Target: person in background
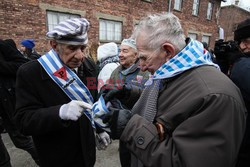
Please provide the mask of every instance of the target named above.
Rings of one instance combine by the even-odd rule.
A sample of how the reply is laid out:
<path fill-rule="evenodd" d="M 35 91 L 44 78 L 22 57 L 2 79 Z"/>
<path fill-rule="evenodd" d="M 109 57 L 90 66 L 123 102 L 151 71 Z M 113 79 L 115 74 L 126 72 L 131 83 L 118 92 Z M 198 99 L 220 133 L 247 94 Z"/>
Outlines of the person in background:
<path fill-rule="evenodd" d="M 105 93 L 104 97 L 105 101 L 109 101 L 111 99 L 115 97 L 120 100 L 123 105 L 131 109 L 138 99 L 142 90 L 143 90 L 145 82 L 148 80 L 150 75 L 149 72 L 144 71 L 144 72 L 141 71 L 139 66 L 138 55 L 135 40 L 131 38 L 127 38 L 129 39 L 123 39 L 123 40 L 120 47 L 119 60 L 120 65 L 113 71 L 110 77 L 109 84 L 111 85 L 107 86 L 103 86 L 105 87 L 101 88 L 106 90 L 104 92 L 100 91 L 100 93 Z M 110 86 L 111 88 L 108 87 Z"/>
<path fill-rule="evenodd" d="M 237 161 L 237 157 L 244 134 L 246 123 L 246 109 L 240 91 L 232 81 L 220 71 L 218 65 L 214 64 L 209 57 L 208 52 L 204 50 L 203 44 L 198 41 L 190 39 L 185 42 L 184 32 L 178 18 L 171 13 L 160 13 L 158 14 L 152 14 L 144 18 L 140 21 L 132 35 L 136 40 L 136 45 L 138 50 L 141 70 L 150 72 L 153 76 L 146 82 L 146 86 L 137 102 L 134 106 L 132 110 L 124 109 L 109 108 L 109 111 L 103 119 L 103 123 L 109 123 L 111 131 L 111 135 L 122 141 L 125 145 L 136 157 L 132 162 L 132 166 L 163 167 L 189 166 L 192 167 L 234 167 Z"/>
<path fill-rule="evenodd" d="M 3 129 L 5 129 L 13 143 L 17 148 L 22 149 L 30 153 L 35 162 L 39 165 L 39 159 L 32 139 L 30 136 L 26 136 L 21 133 L 13 117 L 14 117 L 16 98 L 15 99 L 16 92 L 15 94 L 16 88 L 16 75 L 18 68 L 22 65 L 28 61 L 26 60 L 18 50 L 15 43 L 12 39 L 8 39 L 4 40 L 0 40 L 0 117 L 2 118 L 2 122 L 0 126 L 2 127 L 1 133 Z M 0 135 L 0 166 L 11 166 L 10 157 Z"/>
<path fill-rule="evenodd" d="M 119 99 L 124 108 L 132 109 L 132 108 L 138 99 L 144 87 L 145 82 L 149 79 L 149 73 L 141 71 L 139 66 L 138 55 L 135 40 L 131 38 L 127 39 L 123 39 L 120 48 L 119 59 L 120 65 L 112 73 L 109 81 L 110 87 L 106 85 L 103 86 L 105 90 L 101 90 L 99 93 L 103 95 L 105 102 L 110 101 L 115 98 Z M 119 151 L 121 166 L 124 167 L 130 167 L 131 165 L 131 152 L 127 149 L 121 140 L 119 143 Z M 115 139 L 116 138 L 111 135 L 111 138 Z"/>
<path fill-rule="evenodd" d="M 101 46 L 98 47 L 97 52 L 97 59 L 99 63 L 99 69 L 100 71 L 98 76 L 98 90 L 100 90 L 99 86 L 100 87 L 104 85 L 105 83 L 106 85 L 106 81 L 109 80 L 112 73 L 119 65 L 118 48 L 116 43 L 112 42 L 101 45 Z"/>
<path fill-rule="evenodd" d="M 73 18 L 61 22 L 45 35 L 50 40 L 51 50 L 37 60 L 28 62 L 18 70 L 17 79 L 17 100 L 15 117 L 22 132 L 27 135 L 32 135 L 35 145 L 36 145 L 42 167 L 84 167 L 94 167 L 96 155 L 95 132 L 98 133 L 98 139 L 105 147 L 111 142 L 108 134 L 94 125 L 92 117 L 91 106 L 96 99 L 97 89 L 88 89 L 88 78 L 96 78 L 97 76 L 94 62 L 87 58 L 85 51 L 88 41 L 88 30 L 90 26 L 88 21 L 84 18 Z"/>
<path fill-rule="evenodd" d="M 237 28 L 234 33 L 234 40 L 238 42 L 239 50 L 237 53 L 234 53 L 234 57 L 236 57 L 236 59 L 232 67 L 230 77 L 234 83 L 238 86 L 241 91 L 248 113 L 250 112 L 250 30 L 250 19 L 246 19 L 238 24 Z M 238 162 L 236 166 L 239 167 L 246 167 L 250 166 L 250 119 L 248 114 L 247 120 L 247 124 L 244 138 L 239 154 Z"/>
<path fill-rule="evenodd" d="M 26 40 L 22 40 L 20 44 L 21 44 L 21 46 L 20 50 L 26 59 L 27 58 L 29 60 L 34 60 L 40 58 L 41 55 L 40 55 L 35 51 L 34 46 L 35 48 L 35 43 L 33 39 L 24 39 Z"/>

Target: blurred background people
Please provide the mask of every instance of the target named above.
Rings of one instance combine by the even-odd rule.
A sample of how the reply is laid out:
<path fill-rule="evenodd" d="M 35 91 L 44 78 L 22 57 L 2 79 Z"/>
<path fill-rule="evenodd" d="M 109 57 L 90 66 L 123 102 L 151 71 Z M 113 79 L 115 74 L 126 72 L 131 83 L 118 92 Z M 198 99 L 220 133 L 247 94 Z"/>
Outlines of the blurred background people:
<path fill-rule="evenodd" d="M 41 55 L 40 55 L 36 52 L 34 48 L 35 46 L 35 41 L 32 39 L 24 39 L 26 40 L 22 40 L 20 44 L 21 44 L 21 46 L 20 50 L 24 56 L 26 58 L 30 60 L 34 60 L 40 58 Z"/>
<path fill-rule="evenodd" d="M 98 47 L 97 52 L 97 59 L 99 63 L 98 65 L 100 71 L 98 77 L 98 92 L 100 89 L 100 87 L 107 83 L 106 82 L 110 77 L 113 71 L 119 66 L 118 47 L 116 43 L 112 42 L 101 45 L 101 46 Z"/>
<path fill-rule="evenodd" d="M 31 137 L 21 134 L 14 120 L 14 115 L 16 100 L 15 96 L 16 72 L 20 66 L 27 62 L 27 61 L 18 50 L 15 43 L 11 38 L 6 40 L 0 40 L 0 115 L 2 118 L 2 127 L 6 130 L 15 146 L 26 151 L 30 153 L 32 157 L 36 162 L 39 166 L 39 162 L 37 153 Z M 3 165 L 10 166 L 10 158 L 6 149 L 0 136 L 0 166 Z"/>

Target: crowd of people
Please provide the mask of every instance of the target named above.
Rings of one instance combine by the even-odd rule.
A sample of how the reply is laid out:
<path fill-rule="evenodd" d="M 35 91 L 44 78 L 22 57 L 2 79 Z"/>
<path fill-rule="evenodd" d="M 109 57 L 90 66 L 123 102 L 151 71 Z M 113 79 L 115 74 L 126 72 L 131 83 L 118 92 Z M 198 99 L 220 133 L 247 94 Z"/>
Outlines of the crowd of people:
<path fill-rule="evenodd" d="M 0 40 L 0 132 L 6 131 L 16 147 L 28 151 L 38 166 L 47 167 L 94 167 L 96 159 L 96 148 L 103 151 L 110 145 L 112 140 L 119 140 L 119 148 L 120 166 L 125 167 L 178 167 L 182 166 L 199 167 L 245 167 L 250 165 L 250 124 L 248 114 L 250 107 L 250 82 L 250 18 L 239 24 L 234 34 L 234 38 L 238 45 L 237 57 L 228 76 L 221 72 L 220 67 L 216 62 L 213 54 L 209 51 L 207 44 L 185 37 L 179 18 L 171 13 L 149 14 L 141 20 L 129 38 L 123 39 L 120 46 L 113 42 L 100 45 L 97 50 L 97 64 L 87 55 L 88 33 L 91 24 L 84 18 L 72 18 L 61 22 L 45 35 L 52 49 L 42 56 L 35 51 L 35 41 L 31 39 L 22 40 L 20 51 L 12 39 Z M 0 136 L 0 167 L 11 167 L 9 154 Z"/>

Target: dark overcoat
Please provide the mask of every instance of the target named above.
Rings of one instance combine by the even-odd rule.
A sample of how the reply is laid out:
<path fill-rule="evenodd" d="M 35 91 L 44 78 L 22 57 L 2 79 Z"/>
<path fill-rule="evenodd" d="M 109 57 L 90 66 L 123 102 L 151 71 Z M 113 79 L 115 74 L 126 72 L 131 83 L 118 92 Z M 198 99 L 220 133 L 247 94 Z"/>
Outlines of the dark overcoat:
<path fill-rule="evenodd" d="M 17 71 L 19 67 L 23 64 L 27 62 L 27 61 L 23 56 L 18 50 L 15 45 L 14 41 L 11 39 L 7 39 L 9 40 L 0 40 L 0 116 L 4 117 L 8 117 L 8 119 L 12 119 L 15 103 L 15 80 Z M 14 45 L 11 44 L 13 43 Z"/>
<path fill-rule="evenodd" d="M 37 60 L 33 60 L 20 67 L 17 76 L 17 89 L 16 94 L 17 100 L 15 116 L 22 132 L 27 135 L 32 135 L 36 147 L 38 152 L 41 163 L 41 166 L 48 167 L 93 167 L 95 162 L 95 142 L 93 130 L 89 120 L 84 114 L 80 117 L 78 121 L 64 121 L 59 118 L 59 108 L 64 104 L 70 102 L 69 98 L 47 74 Z M 90 60 L 86 59 L 81 68 L 78 68 L 79 77 L 86 85 L 87 77 L 96 77 L 95 65 Z M 96 90 L 91 90 L 92 95 L 95 94 Z"/>
<path fill-rule="evenodd" d="M 151 112 L 150 107 L 146 108 L 141 107 L 139 108 L 136 106 L 145 106 L 150 101 L 154 100 L 150 96 L 145 99 L 143 92 L 133 109 L 135 115 L 131 118 L 122 134 L 120 140 L 124 141 L 129 149 L 143 164 L 133 162 L 133 167 L 147 166 L 148 167 L 234 167 L 236 163 L 238 153 L 244 133 L 246 122 L 246 109 L 239 89 L 225 75 L 215 68 L 211 66 L 201 66 L 186 71 L 170 79 L 165 79 L 160 87 L 159 95 L 157 99 L 157 110 L 154 121 L 161 123 L 165 128 L 165 139 L 161 141 L 159 138 L 156 126 L 143 117 L 147 114 L 155 117 Z"/>
<path fill-rule="evenodd" d="M 243 56 L 241 52 L 238 56 L 239 58 L 234 64 L 232 68 L 231 74 L 231 78 L 234 83 L 238 86 L 241 91 L 248 113 L 245 135 L 242 144 L 239 154 L 238 162 L 237 167 L 242 167 L 249 166 L 250 164 L 250 115 L 249 117 L 250 109 L 250 52 L 246 53 L 245 52 Z"/>

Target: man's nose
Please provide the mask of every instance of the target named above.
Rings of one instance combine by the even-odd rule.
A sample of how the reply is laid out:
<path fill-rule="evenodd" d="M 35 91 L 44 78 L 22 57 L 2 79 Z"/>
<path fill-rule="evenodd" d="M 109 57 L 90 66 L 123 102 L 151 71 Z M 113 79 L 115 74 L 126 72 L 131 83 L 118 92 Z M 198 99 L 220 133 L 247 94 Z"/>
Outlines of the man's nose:
<path fill-rule="evenodd" d="M 85 55 L 84 51 L 80 50 L 82 49 L 80 48 L 76 50 L 74 58 L 75 57 L 77 59 L 82 60 L 85 56 Z"/>
<path fill-rule="evenodd" d="M 123 56 L 123 53 L 121 51 L 118 56 L 121 57 Z"/>

